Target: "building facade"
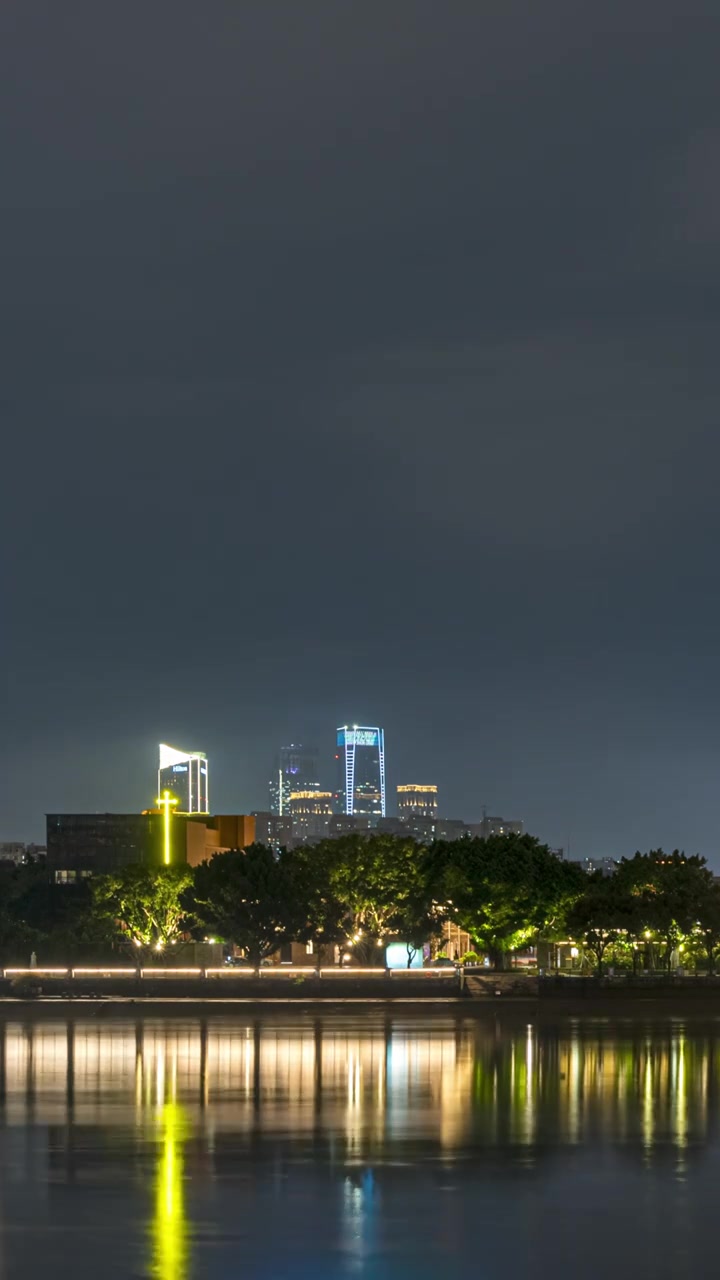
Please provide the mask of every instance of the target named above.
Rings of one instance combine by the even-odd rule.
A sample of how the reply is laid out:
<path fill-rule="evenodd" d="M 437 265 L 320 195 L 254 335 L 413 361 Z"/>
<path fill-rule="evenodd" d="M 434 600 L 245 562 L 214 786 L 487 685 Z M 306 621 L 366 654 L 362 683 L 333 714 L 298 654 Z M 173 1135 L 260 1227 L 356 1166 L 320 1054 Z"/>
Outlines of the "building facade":
<path fill-rule="evenodd" d="M 132 864 L 160 867 L 163 863 L 164 845 L 164 819 L 160 812 L 138 814 L 47 814 L 47 863 L 49 871 L 57 883 L 70 883 L 88 876 L 115 871 Z M 173 817 L 173 827 L 181 820 Z"/>
<path fill-rule="evenodd" d="M 289 813 L 280 815 L 267 811 L 252 811 L 251 815 L 255 822 L 255 840 L 259 843 L 263 844 L 270 848 L 277 854 L 281 848 L 287 848 L 292 842 L 292 820 Z"/>
<path fill-rule="evenodd" d="M 158 797 L 168 790 L 178 801 L 177 813 L 209 814 L 209 769 L 207 757 L 202 751 L 184 751 L 165 744 L 159 744 Z"/>
<path fill-rule="evenodd" d="M 615 874 L 617 867 L 617 860 L 607 857 L 600 858 L 585 858 L 578 861 L 577 865 L 581 866 L 588 874 L 595 874 L 600 873 L 604 876 L 609 876 Z"/>
<path fill-rule="evenodd" d="M 47 814 L 47 863 L 49 872 L 56 883 L 72 883 L 87 877 L 117 871 L 129 865 L 140 865 L 159 868 L 165 864 L 165 815 L 157 809 L 140 814 Z M 245 847 L 255 840 L 255 819 L 250 815 L 197 815 L 174 813 L 170 817 L 170 865 L 197 865 L 219 852 Z"/>
<path fill-rule="evenodd" d="M 405 833 L 420 843 L 429 844 L 438 838 L 438 828 L 439 820 L 435 817 L 426 816 L 422 814 L 410 814 L 401 820 Z"/>
<path fill-rule="evenodd" d="M 428 818 L 437 818 L 438 812 L 438 786 L 433 784 L 408 784 L 397 786 L 397 809 L 399 818 L 409 818 L 417 816 Z"/>
<path fill-rule="evenodd" d="M 522 821 L 484 815 L 481 822 L 467 824 L 467 830 L 471 835 L 485 840 L 491 836 L 511 834 L 522 835 L 524 831 L 524 825 Z"/>
<path fill-rule="evenodd" d="M 209 815 L 205 817 L 186 816 L 184 820 L 184 834 L 179 829 L 177 839 L 178 853 L 182 852 L 184 835 L 184 859 L 191 867 L 209 859 L 215 854 L 245 848 L 256 840 L 256 824 L 253 815 Z M 183 822 L 182 814 L 178 821 Z"/>
<path fill-rule="evenodd" d="M 364 835 L 375 829 L 378 821 L 370 815 L 350 815 L 342 813 L 333 815 L 330 821 L 328 834 L 330 839 L 350 835 Z"/>
<path fill-rule="evenodd" d="M 20 865 L 26 861 L 25 843 L 6 841 L 0 843 L 0 862 L 6 862 Z"/>
<path fill-rule="evenodd" d="M 291 792 L 289 800 L 289 808 L 292 824 L 292 841 L 294 845 L 314 843 L 328 837 L 330 824 L 333 813 L 333 792 L 310 789 Z"/>
<path fill-rule="evenodd" d="M 269 784 L 269 801 L 271 814 L 281 816 L 290 814 L 290 793 L 295 792 L 319 789 L 318 764 L 318 748 L 304 746 L 300 744 L 291 744 L 280 749 Z"/>
<path fill-rule="evenodd" d="M 336 755 L 337 777 L 335 796 L 335 810 L 337 814 L 365 816 L 375 820 L 386 815 L 385 758 L 384 732 L 381 727 L 355 726 L 340 726 L 336 732 Z"/>

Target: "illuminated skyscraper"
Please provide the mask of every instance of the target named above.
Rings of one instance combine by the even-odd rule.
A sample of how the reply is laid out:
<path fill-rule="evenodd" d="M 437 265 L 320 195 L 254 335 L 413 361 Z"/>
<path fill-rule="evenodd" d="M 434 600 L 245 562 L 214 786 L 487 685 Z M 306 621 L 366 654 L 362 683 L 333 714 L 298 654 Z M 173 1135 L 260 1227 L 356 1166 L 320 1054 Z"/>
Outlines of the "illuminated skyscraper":
<path fill-rule="evenodd" d="M 438 785 L 429 785 L 411 784 L 409 785 L 398 785 L 397 791 L 398 816 L 402 818 L 416 816 L 436 818 L 438 813 Z"/>
<path fill-rule="evenodd" d="M 318 753 L 317 748 L 291 744 L 281 748 L 269 783 L 270 813 L 277 815 L 289 815 L 289 804 L 291 792 L 314 790 L 319 789 L 318 772 Z"/>
<path fill-rule="evenodd" d="M 178 801 L 176 813 L 209 813 L 209 796 L 208 763 L 206 753 L 185 751 L 160 743 L 159 752 L 158 791 L 159 796 L 167 789 Z"/>
<path fill-rule="evenodd" d="M 335 794 L 336 813 L 361 816 L 366 815 L 376 819 L 385 816 L 386 810 L 384 732 L 382 728 L 353 725 L 338 727 L 336 737 L 337 783 Z"/>

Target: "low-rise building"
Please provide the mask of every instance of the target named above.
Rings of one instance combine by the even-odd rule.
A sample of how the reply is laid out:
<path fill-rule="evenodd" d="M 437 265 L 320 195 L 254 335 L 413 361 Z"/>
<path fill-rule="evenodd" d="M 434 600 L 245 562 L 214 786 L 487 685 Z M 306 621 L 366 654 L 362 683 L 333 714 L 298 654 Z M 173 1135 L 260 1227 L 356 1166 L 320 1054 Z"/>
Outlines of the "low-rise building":
<path fill-rule="evenodd" d="M 617 860 L 607 857 L 601 858 L 585 858 L 578 861 L 578 865 L 589 874 L 593 874 L 600 873 L 605 876 L 609 876 L 614 874 L 617 868 Z"/>
<path fill-rule="evenodd" d="M 367 833 L 377 825 L 377 820 L 373 815 L 363 814 L 335 814 L 330 820 L 328 832 L 329 838 L 335 838 L 346 835 Z"/>
<path fill-rule="evenodd" d="M 524 823 L 519 820 L 511 820 L 498 816 L 484 815 L 480 822 L 467 824 L 468 833 L 477 838 L 486 839 L 491 836 L 511 834 L 522 835 L 524 831 Z"/>
<path fill-rule="evenodd" d="M 470 833 L 469 827 L 464 821 L 457 819 L 450 819 L 438 818 L 436 825 L 436 839 L 444 841 L 453 841 L 461 839 Z"/>
<path fill-rule="evenodd" d="M 165 815 L 157 809 L 138 814 L 47 814 L 47 868 L 57 883 L 72 883 L 89 876 L 111 872 L 132 864 L 160 867 L 166 863 Z M 245 847 L 255 839 L 255 821 L 250 815 L 204 815 L 172 814 L 169 819 L 169 853 L 171 865 L 196 865 L 218 852 Z"/>
<path fill-rule="evenodd" d="M 281 814 L 276 814 L 269 811 L 252 811 L 251 816 L 255 822 L 255 841 L 270 848 L 277 854 L 281 848 L 287 848 L 292 842 L 292 820 L 289 813 Z"/>
<path fill-rule="evenodd" d="M 0 862 L 12 863 L 16 865 L 20 865 L 26 861 L 26 845 L 22 842 L 16 842 L 6 841 L 0 843 Z"/>

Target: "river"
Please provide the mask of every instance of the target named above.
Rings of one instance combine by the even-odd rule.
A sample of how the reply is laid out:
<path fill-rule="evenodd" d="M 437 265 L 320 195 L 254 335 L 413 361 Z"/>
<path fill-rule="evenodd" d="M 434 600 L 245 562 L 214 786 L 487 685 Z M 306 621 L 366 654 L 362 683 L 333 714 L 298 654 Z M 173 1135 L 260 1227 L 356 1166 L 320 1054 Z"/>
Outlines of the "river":
<path fill-rule="evenodd" d="M 314 1008 L 264 1015 L 107 1019 L 89 1014 L 22 1020 L 6 1005 L 0 1028 L 0 1280 L 66 1276 L 78 1280 L 153 1277 L 163 1280 L 271 1280 L 369 1278 L 373 1280 L 510 1280 L 523 1276 L 571 1280 L 714 1275 L 720 1155 L 720 1019 L 651 1017 L 621 1019 L 565 1018 L 539 1022 L 513 1009 L 471 1015 L 405 1011 L 319 1014 Z"/>

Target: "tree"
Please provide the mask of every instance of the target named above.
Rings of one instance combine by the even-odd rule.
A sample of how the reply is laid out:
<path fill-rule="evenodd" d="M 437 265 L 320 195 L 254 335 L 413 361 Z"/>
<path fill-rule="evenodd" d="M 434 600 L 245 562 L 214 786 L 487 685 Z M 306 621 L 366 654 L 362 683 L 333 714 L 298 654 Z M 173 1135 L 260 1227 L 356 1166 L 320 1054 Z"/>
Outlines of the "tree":
<path fill-rule="evenodd" d="M 476 950 L 489 951 L 496 968 L 505 968 L 509 951 L 528 944 L 540 935 L 555 936 L 562 928 L 566 911 L 582 892 L 585 877 L 581 869 L 558 858 L 533 836 L 512 834 L 493 835 L 485 839 L 463 839 L 452 842 L 438 842 L 430 851 L 430 880 L 437 900 L 443 904 L 448 916 L 470 935 Z"/>
<path fill-rule="evenodd" d="M 115 934 L 135 951 L 159 952 L 176 943 L 187 932 L 192 916 L 186 896 L 193 882 L 192 869 L 188 866 L 152 868 L 140 865 L 129 865 L 123 869 L 92 879 L 93 899 L 98 916 L 114 923 Z"/>
<path fill-rule="evenodd" d="M 107 951 L 109 943 L 107 924 L 93 912 L 89 882 L 82 880 L 76 885 L 56 885 L 52 880 L 45 865 L 41 863 L 32 863 L 19 866 L 0 865 L 0 959 L 8 963 L 26 964 L 33 950 L 41 957 L 43 963 L 64 963 L 91 950 L 93 955 Z"/>
<path fill-rule="evenodd" d="M 699 906 L 696 925 L 691 934 L 694 940 L 699 941 L 705 956 L 710 974 L 714 974 L 716 961 L 720 948 L 720 885 L 713 882 L 707 889 Z"/>
<path fill-rule="evenodd" d="M 614 875 L 607 877 L 599 873 L 589 877 L 583 894 L 568 911 L 566 920 L 567 930 L 571 938 L 581 941 L 595 959 L 597 976 L 602 976 L 605 955 L 608 949 L 627 933 L 632 917 L 632 903 L 623 886 Z"/>
<path fill-rule="evenodd" d="M 688 856 L 677 850 L 667 855 L 661 848 L 644 854 L 637 852 L 631 860 L 623 857 L 613 878 L 632 901 L 638 935 L 660 940 L 662 964 L 669 970 L 673 953 L 693 931 L 708 899 L 712 900 L 713 878 L 704 859 L 696 855 Z"/>
<path fill-rule="evenodd" d="M 414 953 L 442 927 L 441 917 L 434 904 L 425 861 L 426 851 L 412 839 L 376 833 L 366 835 L 351 835 L 321 842 L 306 851 L 328 891 L 330 901 L 335 904 L 336 916 L 332 923 L 337 936 L 360 963 L 369 964 L 380 961 L 386 942 L 395 937 L 409 944 L 409 964 Z"/>
<path fill-rule="evenodd" d="M 399 938 L 405 942 L 407 954 L 407 969 L 411 968 L 413 960 L 426 943 L 441 936 L 444 922 L 444 913 L 433 900 L 427 879 L 423 871 L 422 860 L 417 867 L 418 873 L 410 887 L 408 894 L 399 901 L 393 921 L 393 925 Z"/>
<path fill-rule="evenodd" d="M 0 865 L 0 960 L 26 964 L 32 951 L 38 948 L 46 935 L 37 928 L 36 922 L 30 923 L 27 918 L 27 897 L 36 885 L 47 881 L 47 873 L 41 874 L 36 867 L 17 866 L 9 863 Z"/>
<path fill-rule="evenodd" d="M 311 937 L 323 938 L 325 926 L 318 886 L 305 860 L 284 849 L 277 858 L 268 847 L 256 843 L 244 849 L 217 854 L 194 870 L 194 896 L 199 920 L 242 949 L 253 964 L 258 965 L 288 941 L 307 941 Z"/>

